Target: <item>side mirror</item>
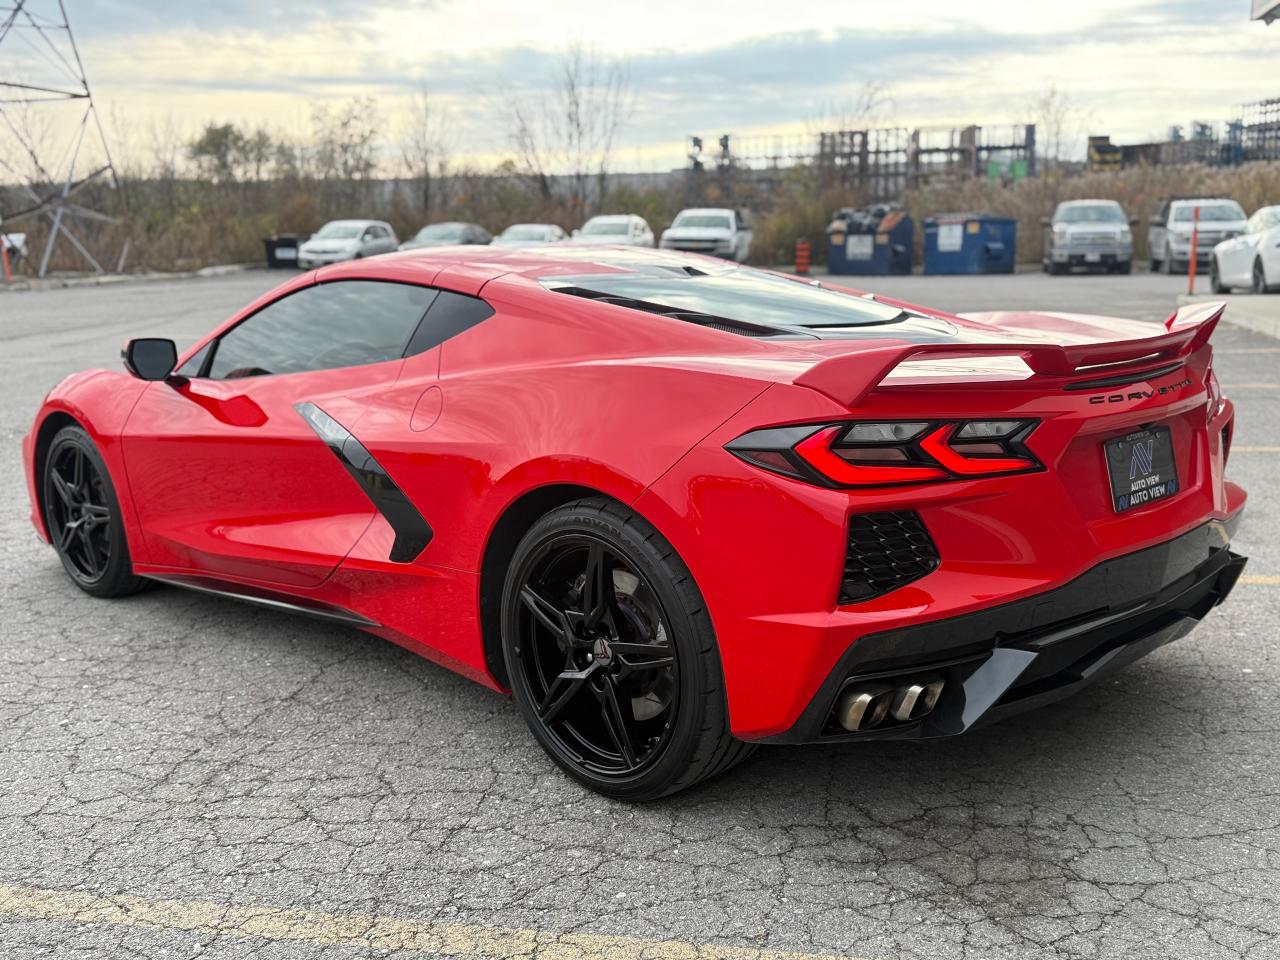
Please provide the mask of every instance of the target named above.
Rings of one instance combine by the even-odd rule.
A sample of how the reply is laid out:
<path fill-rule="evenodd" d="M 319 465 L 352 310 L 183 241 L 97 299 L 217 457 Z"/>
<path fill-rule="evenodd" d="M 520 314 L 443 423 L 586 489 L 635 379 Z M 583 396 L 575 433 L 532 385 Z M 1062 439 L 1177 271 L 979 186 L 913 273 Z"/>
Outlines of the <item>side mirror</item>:
<path fill-rule="evenodd" d="M 1131 217 L 1128 222 L 1131 228 L 1135 227 L 1139 225 L 1139 218 Z"/>
<path fill-rule="evenodd" d="M 1158 216 L 1152 216 L 1149 221 L 1149 224 L 1154 227 L 1164 226 L 1164 222 L 1162 218 Z"/>
<path fill-rule="evenodd" d="M 128 341 L 121 353 L 126 369 L 131 375 L 145 381 L 162 381 L 168 378 L 177 364 L 177 350 L 173 340 L 157 338 L 136 338 Z"/>

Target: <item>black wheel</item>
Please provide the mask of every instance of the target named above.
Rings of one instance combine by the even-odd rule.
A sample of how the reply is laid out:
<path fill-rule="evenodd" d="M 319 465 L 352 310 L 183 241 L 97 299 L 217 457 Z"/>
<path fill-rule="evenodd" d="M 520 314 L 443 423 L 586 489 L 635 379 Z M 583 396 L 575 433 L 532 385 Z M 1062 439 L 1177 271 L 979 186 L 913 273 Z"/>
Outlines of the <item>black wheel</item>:
<path fill-rule="evenodd" d="M 502 605 L 503 651 L 516 702 L 539 743 L 559 766 L 589 788 L 616 798 L 640 801 L 670 794 L 723 771 L 745 758 L 754 747 L 730 735 L 722 673 L 712 625 L 693 578 L 673 549 L 645 520 L 607 498 L 589 498 L 562 506 L 540 519 L 518 544 L 506 579 Z"/>
<path fill-rule="evenodd" d="M 1122 275 L 1130 275 L 1132 272 L 1132 260 L 1125 260 L 1117 263 L 1115 268 L 1116 272 Z"/>
<path fill-rule="evenodd" d="M 1230 292 L 1230 287 L 1224 285 L 1221 281 L 1218 258 L 1215 256 L 1211 259 L 1210 274 L 1210 281 L 1211 291 L 1215 294 L 1226 294 Z"/>
<path fill-rule="evenodd" d="M 126 596 L 148 586 L 150 582 L 133 574 L 118 501 L 105 464 L 88 434 L 79 426 L 66 426 L 55 435 L 45 459 L 42 486 L 46 525 L 54 547 L 68 575 L 84 591 L 98 597 Z"/>
<path fill-rule="evenodd" d="M 1066 274 L 1070 269 L 1068 265 L 1064 263 L 1052 262 L 1049 267 L 1049 271 L 1051 275 L 1058 276 Z"/>
<path fill-rule="evenodd" d="M 1265 294 L 1271 291 L 1267 281 L 1264 264 L 1260 258 L 1255 260 L 1252 273 L 1252 291 L 1256 294 Z"/>

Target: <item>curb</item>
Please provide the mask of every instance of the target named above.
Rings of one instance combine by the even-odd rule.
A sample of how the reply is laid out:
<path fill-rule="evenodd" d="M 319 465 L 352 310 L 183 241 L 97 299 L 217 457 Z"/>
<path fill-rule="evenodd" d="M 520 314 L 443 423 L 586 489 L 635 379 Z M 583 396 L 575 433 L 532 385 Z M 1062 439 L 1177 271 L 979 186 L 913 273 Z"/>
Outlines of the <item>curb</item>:
<path fill-rule="evenodd" d="M 21 292 L 87 286 L 94 286 L 129 283 L 143 283 L 185 279 L 217 277 L 256 270 L 265 270 L 265 265 L 254 263 L 212 265 L 192 271 L 127 274 L 111 274 L 19 280 L 7 285 L 0 282 L 0 292 Z"/>
<path fill-rule="evenodd" d="M 1280 296 L 1256 295 L 1184 295 L 1178 297 L 1178 305 L 1215 301 L 1222 301 L 1228 305 L 1222 317 L 1224 321 L 1280 340 Z"/>

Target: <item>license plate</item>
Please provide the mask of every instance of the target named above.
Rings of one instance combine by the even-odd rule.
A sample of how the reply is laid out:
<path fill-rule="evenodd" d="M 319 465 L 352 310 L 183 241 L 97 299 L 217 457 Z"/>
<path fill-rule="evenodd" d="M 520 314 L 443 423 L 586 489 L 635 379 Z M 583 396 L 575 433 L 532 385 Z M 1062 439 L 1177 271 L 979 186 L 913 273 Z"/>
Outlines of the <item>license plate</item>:
<path fill-rule="evenodd" d="M 1114 509 L 1117 514 L 1159 501 L 1175 495 L 1179 489 L 1170 430 L 1166 427 L 1153 427 L 1108 440 L 1104 445 Z"/>
<path fill-rule="evenodd" d="M 1097 253 L 1087 253 L 1085 256 L 1085 262 L 1090 263 L 1099 263 L 1101 260 L 1101 254 Z"/>

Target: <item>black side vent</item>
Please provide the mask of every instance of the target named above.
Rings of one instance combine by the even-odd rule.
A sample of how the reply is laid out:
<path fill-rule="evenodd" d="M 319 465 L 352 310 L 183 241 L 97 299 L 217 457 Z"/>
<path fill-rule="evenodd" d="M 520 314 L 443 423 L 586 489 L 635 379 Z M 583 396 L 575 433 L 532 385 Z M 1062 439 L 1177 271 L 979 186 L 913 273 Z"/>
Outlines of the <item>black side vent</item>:
<path fill-rule="evenodd" d="M 940 559 L 937 549 L 919 515 L 913 511 L 893 511 L 856 515 L 850 518 L 847 551 L 839 599 L 840 604 L 856 603 L 886 594 L 926 575 L 938 567 Z"/>
<path fill-rule="evenodd" d="M 580 297 L 631 309 L 660 315 L 743 336 L 761 338 L 794 335 L 792 331 L 780 329 L 664 305 L 638 299 L 609 294 L 577 286 L 552 287 L 555 292 Z"/>

